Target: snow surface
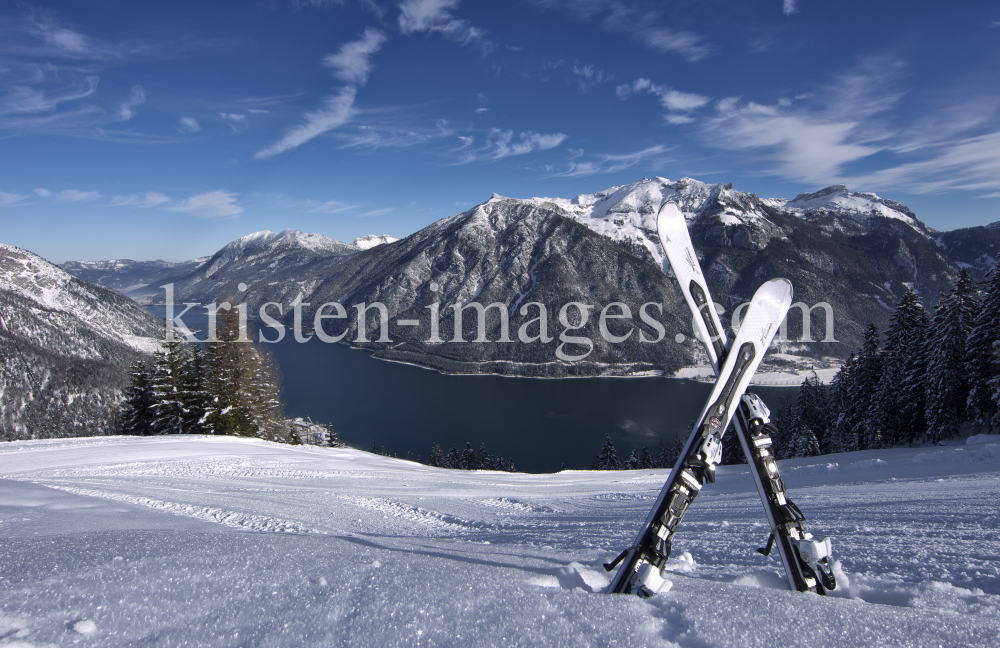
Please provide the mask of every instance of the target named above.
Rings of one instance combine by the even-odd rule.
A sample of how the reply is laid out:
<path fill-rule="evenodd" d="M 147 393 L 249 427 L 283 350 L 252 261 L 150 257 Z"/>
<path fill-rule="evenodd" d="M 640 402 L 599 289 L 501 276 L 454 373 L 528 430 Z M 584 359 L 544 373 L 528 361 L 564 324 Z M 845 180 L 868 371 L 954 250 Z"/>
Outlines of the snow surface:
<path fill-rule="evenodd" d="M 570 472 L 548 475 L 448 471 L 346 449 L 283 446 L 245 438 L 184 437 L 63 439 L 0 444 L 0 645 L 227 646 L 996 646 L 1000 625 L 1000 442 L 862 452 L 780 462 L 791 494 L 809 518 L 809 529 L 832 536 L 841 585 L 833 597 L 787 591 L 778 563 L 755 552 L 768 534 L 747 470 L 726 466 L 693 505 L 675 539 L 670 591 L 648 600 L 599 593 L 609 578 L 600 566 L 630 542 L 668 471 Z"/>

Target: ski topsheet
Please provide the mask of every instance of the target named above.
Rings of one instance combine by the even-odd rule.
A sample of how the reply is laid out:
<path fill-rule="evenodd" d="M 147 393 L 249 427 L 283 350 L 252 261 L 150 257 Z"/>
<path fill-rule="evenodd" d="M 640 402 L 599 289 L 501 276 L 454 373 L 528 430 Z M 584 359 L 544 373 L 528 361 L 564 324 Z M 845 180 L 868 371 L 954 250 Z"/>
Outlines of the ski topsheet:
<path fill-rule="evenodd" d="M 771 529 L 771 535 L 765 548 L 757 551 L 768 555 L 777 538 L 777 547 L 790 587 L 800 591 L 813 590 L 819 593 L 837 586 L 829 567 L 830 545 L 828 538 L 815 538 L 802 527 L 804 516 L 787 496 L 774 459 L 770 452 L 772 427 L 769 418 L 769 410 L 755 394 L 745 394 L 734 421 L 734 426 L 748 462 Z M 694 318 L 693 326 L 704 342 L 714 370 L 719 374 L 719 364 L 729 351 L 729 345 L 692 245 L 684 216 L 676 204 L 669 201 L 663 205 L 658 215 L 658 234 L 665 253 L 664 272 L 669 266 L 675 275 Z"/>
<path fill-rule="evenodd" d="M 633 545 L 606 567 L 610 569 L 621 563 L 606 591 L 610 593 L 634 593 L 647 597 L 659 591 L 664 582 L 660 572 L 670 555 L 671 539 L 684 514 L 705 483 L 715 481 L 715 468 L 721 460 L 723 435 L 740 405 L 743 394 L 772 341 L 791 303 L 792 286 L 786 279 L 776 279 L 767 282 L 757 290 L 747 309 L 735 340 L 719 372 L 716 384 L 681 455 Z M 701 276 L 696 257 L 691 270 Z"/>

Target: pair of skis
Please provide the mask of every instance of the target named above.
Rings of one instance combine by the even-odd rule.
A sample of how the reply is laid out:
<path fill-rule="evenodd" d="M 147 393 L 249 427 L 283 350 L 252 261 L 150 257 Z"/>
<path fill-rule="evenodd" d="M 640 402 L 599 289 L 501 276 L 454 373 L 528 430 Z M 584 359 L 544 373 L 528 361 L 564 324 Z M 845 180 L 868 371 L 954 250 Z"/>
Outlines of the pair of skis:
<path fill-rule="evenodd" d="M 658 215 L 658 233 L 663 249 L 693 316 L 694 326 L 705 345 L 718 380 L 691 434 L 633 545 L 604 567 L 609 571 L 618 568 L 605 592 L 635 594 L 645 598 L 658 593 L 666 582 L 661 572 L 671 552 L 672 538 L 684 515 L 705 483 L 715 483 L 715 470 L 722 457 L 722 439 L 732 422 L 751 469 L 772 532 L 766 545 L 757 551 L 767 556 L 776 545 L 791 589 L 822 594 L 837 587 L 830 565 L 831 548 L 829 538 L 814 536 L 804 530 L 802 513 L 788 497 L 770 448 L 772 429 L 767 408 L 758 396 L 744 393 L 792 303 L 792 286 L 785 278 L 768 281 L 759 288 L 750 303 L 734 341 L 729 343 L 692 245 L 683 214 L 674 202 L 663 204 Z"/>

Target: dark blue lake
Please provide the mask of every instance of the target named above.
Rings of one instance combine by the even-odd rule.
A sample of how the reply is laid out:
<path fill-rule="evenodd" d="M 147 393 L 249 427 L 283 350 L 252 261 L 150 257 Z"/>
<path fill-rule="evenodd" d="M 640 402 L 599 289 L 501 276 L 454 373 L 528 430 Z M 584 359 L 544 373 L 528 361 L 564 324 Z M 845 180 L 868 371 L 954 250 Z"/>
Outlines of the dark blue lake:
<path fill-rule="evenodd" d="M 608 432 L 621 456 L 626 459 L 633 448 L 655 448 L 662 438 L 668 445 L 677 434 L 686 434 L 691 421 L 699 414 L 712 388 L 709 384 L 660 377 L 539 379 L 492 376 L 451 376 L 413 366 L 372 359 L 369 353 L 339 344 L 326 344 L 315 339 L 300 345 L 288 334 L 282 342 L 268 345 L 283 374 L 288 416 L 305 416 L 333 426 L 342 441 L 366 451 L 377 441 L 390 453 L 403 457 L 409 450 L 425 461 L 435 441 L 446 451 L 454 444 L 463 449 L 468 441 L 476 449 L 483 442 L 491 453 L 513 459 L 519 471 L 544 472 L 589 467 Z M 799 388 L 783 387 L 753 388 L 774 410 L 784 398 L 794 398 Z M 189 326 L 204 326 L 196 318 L 184 316 Z M 162 318 L 163 308 L 153 309 Z"/>

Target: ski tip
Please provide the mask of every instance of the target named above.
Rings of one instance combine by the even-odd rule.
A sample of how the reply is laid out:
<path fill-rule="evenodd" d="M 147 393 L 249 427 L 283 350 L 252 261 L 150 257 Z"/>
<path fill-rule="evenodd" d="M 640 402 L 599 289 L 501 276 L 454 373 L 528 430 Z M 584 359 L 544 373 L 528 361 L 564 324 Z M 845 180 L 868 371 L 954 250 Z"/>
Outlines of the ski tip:
<path fill-rule="evenodd" d="M 664 237 L 667 223 L 670 219 L 675 219 L 679 218 L 685 223 L 683 214 L 676 202 L 669 201 L 662 204 L 658 213 L 657 220 L 657 225 L 658 233 L 661 239 Z"/>
<path fill-rule="evenodd" d="M 789 304 L 794 294 L 794 289 L 792 284 L 788 279 L 782 278 L 778 278 L 767 281 L 762 287 L 767 286 L 770 291 L 776 293 L 786 293 Z"/>

